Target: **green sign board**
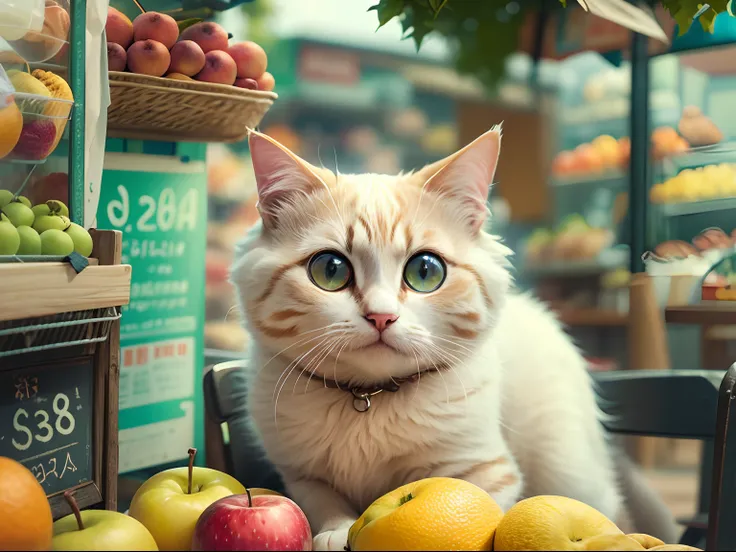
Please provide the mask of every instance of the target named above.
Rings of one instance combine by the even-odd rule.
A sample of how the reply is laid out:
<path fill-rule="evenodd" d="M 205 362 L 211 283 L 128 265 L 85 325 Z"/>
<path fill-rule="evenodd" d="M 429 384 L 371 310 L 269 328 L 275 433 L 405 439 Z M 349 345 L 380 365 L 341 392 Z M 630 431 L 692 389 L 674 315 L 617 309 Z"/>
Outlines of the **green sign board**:
<path fill-rule="evenodd" d="M 98 228 L 122 230 L 123 234 L 123 262 L 132 265 L 131 301 L 124 309 L 121 322 L 120 427 L 120 472 L 126 472 L 163 464 L 185 458 L 189 447 L 203 447 L 203 406 L 201 396 L 201 380 L 203 367 L 205 263 L 207 213 L 206 176 L 203 160 L 183 161 L 178 157 L 170 156 L 107 152 L 105 160 L 97 223 Z"/>

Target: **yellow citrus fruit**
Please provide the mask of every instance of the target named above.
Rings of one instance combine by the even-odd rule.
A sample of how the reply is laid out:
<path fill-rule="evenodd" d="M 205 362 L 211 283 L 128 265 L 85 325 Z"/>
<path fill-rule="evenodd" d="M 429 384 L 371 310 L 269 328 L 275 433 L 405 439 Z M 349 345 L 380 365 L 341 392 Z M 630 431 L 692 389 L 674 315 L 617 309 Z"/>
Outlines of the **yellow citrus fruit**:
<path fill-rule="evenodd" d="M 14 100 L 4 107 L 0 108 L 0 159 L 6 157 L 13 149 L 16 145 L 20 137 L 23 125 L 23 118 L 19 109 Z"/>
<path fill-rule="evenodd" d="M 16 461 L 5 457 L 0 457 L 0 551 L 28 550 L 37 551 L 50 550 L 53 530 L 52 513 L 45 492 L 31 471 Z"/>
<path fill-rule="evenodd" d="M 655 547 L 662 546 L 665 544 L 663 541 L 655 537 L 644 534 L 636 533 L 634 534 L 628 534 L 627 536 L 635 540 L 641 544 L 645 549 L 650 549 Z"/>
<path fill-rule="evenodd" d="M 654 551 L 692 551 L 703 552 L 702 549 L 697 548 L 686 545 L 678 544 L 667 544 L 659 546 L 648 549 Z"/>
<path fill-rule="evenodd" d="M 459 479 L 437 477 L 425 479 L 405 485 L 376 500 L 363 514 L 350 529 L 348 541 L 352 551 L 415 550 L 491 550 L 494 532 L 503 515 L 502 509 L 487 493 L 475 485 Z"/>
<path fill-rule="evenodd" d="M 588 505 L 576 500 L 559 496 L 540 495 L 523 500 L 514 505 L 506 514 L 497 527 L 494 543 L 494 551 L 571 550 L 641 550 L 645 549 L 635 540 L 624 536 L 622 531 L 604 515 Z"/>

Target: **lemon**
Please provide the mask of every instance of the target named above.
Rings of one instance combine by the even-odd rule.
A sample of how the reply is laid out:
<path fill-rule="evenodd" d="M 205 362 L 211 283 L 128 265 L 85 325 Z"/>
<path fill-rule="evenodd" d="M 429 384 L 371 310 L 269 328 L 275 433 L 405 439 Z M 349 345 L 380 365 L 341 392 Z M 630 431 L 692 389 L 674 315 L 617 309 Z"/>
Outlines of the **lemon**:
<path fill-rule="evenodd" d="M 494 551 L 544 550 L 642 550 L 645 548 L 635 540 L 625 536 L 615 524 L 600 512 L 585 503 L 565 497 L 542 495 L 520 501 L 507 512 L 497 527 L 494 544 Z"/>

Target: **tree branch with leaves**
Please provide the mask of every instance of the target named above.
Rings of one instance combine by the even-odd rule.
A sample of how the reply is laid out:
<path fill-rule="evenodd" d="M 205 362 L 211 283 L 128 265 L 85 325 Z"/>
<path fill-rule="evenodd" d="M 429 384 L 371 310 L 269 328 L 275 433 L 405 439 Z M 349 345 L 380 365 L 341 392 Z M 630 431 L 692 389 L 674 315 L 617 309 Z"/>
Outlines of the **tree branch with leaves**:
<path fill-rule="evenodd" d="M 505 59 L 518 49 L 520 31 L 529 10 L 539 10 L 541 1 L 507 0 L 381 0 L 369 9 L 377 12 L 379 28 L 397 17 L 403 28 L 402 39 L 412 39 L 418 50 L 427 35 L 435 33 L 446 37 L 455 55 L 458 72 L 472 74 L 488 85 L 493 86 L 503 74 Z M 661 4 L 672 16 L 679 26 L 680 34 L 687 32 L 696 17 L 706 31 L 713 32 L 715 16 L 729 10 L 729 0 L 714 0 L 706 5 L 695 0 L 659 0 Z M 548 3 L 551 9 L 566 8 L 566 0 L 540 0 Z M 586 9 L 593 0 L 577 0 Z"/>

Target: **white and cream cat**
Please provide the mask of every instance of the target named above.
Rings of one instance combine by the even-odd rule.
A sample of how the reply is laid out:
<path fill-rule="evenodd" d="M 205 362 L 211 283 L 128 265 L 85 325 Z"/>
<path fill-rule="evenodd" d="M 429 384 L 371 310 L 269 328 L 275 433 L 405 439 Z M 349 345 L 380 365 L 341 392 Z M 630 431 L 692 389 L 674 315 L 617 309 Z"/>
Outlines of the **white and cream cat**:
<path fill-rule="evenodd" d="M 350 525 L 374 499 L 407 482 L 437 475 L 466 479 L 487 491 L 505 510 L 524 495 L 559 494 L 582 500 L 614 519 L 620 519 L 628 499 L 636 527 L 672 542 L 676 539 L 674 521 L 626 460 L 614 458 L 599 420 L 596 398 L 582 357 L 553 316 L 537 300 L 512 290 L 507 248 L 483 230 L 487 214 L 486 200 L 499 155 L 501 132 L 496 127 L 450 157 L 414 173 L 396 176 L 338 174 L 310 165 L 267 136 L 252 131 L 250 141 L 262 220 L 239 247 L 231 278 L 238 289 L 250 340 L 248 408 L 268 455 L 282 475 L 288 491 L 309 517 L 317 549 L 343 550 Z"/>

